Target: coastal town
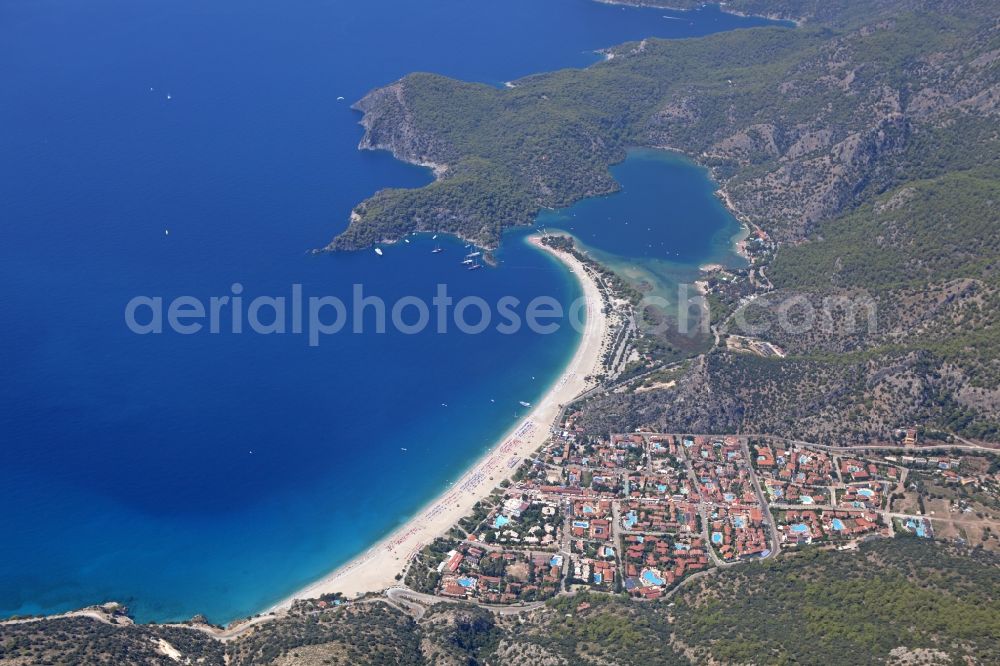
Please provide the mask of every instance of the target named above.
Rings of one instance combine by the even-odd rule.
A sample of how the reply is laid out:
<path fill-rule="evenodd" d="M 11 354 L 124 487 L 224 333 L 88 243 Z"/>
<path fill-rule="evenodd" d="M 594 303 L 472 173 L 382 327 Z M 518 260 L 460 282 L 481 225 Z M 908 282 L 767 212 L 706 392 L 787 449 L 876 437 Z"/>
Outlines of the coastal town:
<path fill-rule="evenodd" d="M 581 424 L 583 399 L 597 391 L 641 390 L 651 383 L 669 385 L 670 361 L 652 359 L 627 313 L 633 311 L 630 290 L 560 235 L 531 240 L 569 265 L 588 290 L 588 332 L 586 343 L 546 401 L 409 526 L 294 598 L 322 597 L 343 602 L 381 590 L 399 605 L 462 601 L 513 612 L 536 607 L 550 599 L 587 590 L 625 595 L 639 602 L 667 598 L 688 581 L 734 566 L 795 553 L 807 547 L 856 551 L 864 541 L 882 538 L 940 539 L 1000 552 L 1000 469 L 995 448 L 960 440 L 924 439 L 917 427 L 898 430 L 891 440 L 866 446 L 834 446 L 760 434 L 699 434 L 640 431 L 596 436 Z M 739 343 L 758 356 L 782 356 L 781 349 L 762 349 L 749 337 Z M 768 249 L 758 235 L 755 248 Z"/>
<path fill-rule="evenodd" d="M 856 549 L 863 541 L 878 538 L 933 538 L 946 531 L 949 539 L 998 550 L 987 523 L 997 517 L 998 477 L 994 458 L 909 446 L 859 452 L 754 435 L 699 435 L 639 432 L 595 438 L 583 436 L 570 415 L 551 435 L 544 447 L 444 536 L 412 556 L 403 581 L 413 592 L 492 605 L 526 604 L 585 589 L 626 594 L 640 601 L 666 597 L 688 578 L 809 546 L 845 550 Z M 932 510 L 916 499 L 929 484 L 951 492 L 951 501 L 941 500 Z"/>

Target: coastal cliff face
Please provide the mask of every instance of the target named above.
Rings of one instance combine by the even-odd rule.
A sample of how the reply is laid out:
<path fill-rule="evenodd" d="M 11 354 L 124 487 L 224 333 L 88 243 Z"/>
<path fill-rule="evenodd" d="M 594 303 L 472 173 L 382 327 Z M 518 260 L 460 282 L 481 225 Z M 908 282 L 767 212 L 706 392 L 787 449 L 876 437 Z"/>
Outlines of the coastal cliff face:
<path fill-rule="evenodd" d="M 365 131 L 358 147 L 363 150 L 388 150 L 399 159 L 414 164 L 431 166 L 440 178 L 447 166 L 433 163 L 432 158 L 441 159 L 447 152 L 439 137 L 429 133 L 421 132 L 415 127 L 412 114 L 408 108 L 404 97 L 406 88 L 401 81 L 391 85 L 373 90 L 351 107 L 363 113 L 361 124 Z"/>

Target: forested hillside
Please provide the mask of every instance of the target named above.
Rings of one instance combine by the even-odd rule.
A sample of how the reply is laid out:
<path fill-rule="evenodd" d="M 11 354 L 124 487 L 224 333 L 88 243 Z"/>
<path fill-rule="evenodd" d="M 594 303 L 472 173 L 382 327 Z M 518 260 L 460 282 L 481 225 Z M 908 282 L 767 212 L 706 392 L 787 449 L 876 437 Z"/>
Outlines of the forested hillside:
<path fill-rule="evenodd" d="M 608 49 L 609 60 L 591 67 L 527 77 L 506 90 L 428 74 L 414 74 L 359 101 L 366 130 L 363 146 L 388 148 L 404 159 L 438 165 L 439 180 L 423 189 L 382 191 L 359 205 L 349 228 L 329 246 L 347 249 L 398 238 L 412 230 L 447 231 L 492 248 L 506 227 L 530 223 L 540 207 L 556 207 L 618 187 L 607 170 L 631 146 L 671 147 L 709 165 L 734 213 L 778 243 L 778 251 L 754 268 L 777 288 L 748 307 L 747 319 L 773 323 L 789 300 L 804 300 L 820 311 L 831 298 L 865 304 L 860 314 L 835 309 L 828 320 L 798 333 L 773 325 L 758 336 L 789 352 L 787 358 L 757 358 L 721 347 L 697 359 L 672 389 L 604 395 L 589 401 L 583 423 L 594 432 L 623 431 L 646 425 L 703 432 L 760 431 L 831 443 L 885 440 L 895 428 L 912 427 L 992 441 L 1000 439 L 996 261 L 998 230 L 996 187 L 1000 149 L 1000 5 L 982 0 L 884 0 L 874 3 L 748 2 L 730 7 L 786 16 L 797 9 L 805 22 L 798 28 L 761 28 L 677 41 L 649 40 Z M 712 314 L 727 334 L 742 334 L 724 312 Z"/>

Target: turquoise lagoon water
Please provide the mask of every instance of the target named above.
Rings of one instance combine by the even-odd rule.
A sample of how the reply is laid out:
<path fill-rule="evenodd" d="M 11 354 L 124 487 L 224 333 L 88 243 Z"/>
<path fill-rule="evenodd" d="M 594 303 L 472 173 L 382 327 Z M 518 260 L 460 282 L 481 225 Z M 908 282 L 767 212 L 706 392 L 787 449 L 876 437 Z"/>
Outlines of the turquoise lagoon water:
<path fill-rule="evenodd" d="M 592 257 L 611 268 L 645 292 L 674 304 L 678 301 L 678 287 L 699 279 L 701 265 L 713 264 L 736 267 L 745 263 L 734 251 L 735 242 L 744 231 L 715 194 L 716 187 L 707 171 L 677 153 L 650 149 L 636 149 L 629 152 L 626 160 L 610 169 L 621 189 L 610 195 L 585 199 L 567 208 L 545 211 L 537 217 L 539 227 L 568 231 Z M 690 290 L 684 298 L 694 296 Z"/>
<path fill-rule="evenodd" d="M 0 615 L 56 612 L 111 599 L 127 603 L 139 621 L 184 619 L 201 612 L 217 623 L 259 611 L 358 553 L 419 509 L 513 424 L 519 400 L 536 401 L 570 356 L 578 338 L 567 326 L 554 335 L 339 334 L 312 348 L 301 335 L 133 335 L 124 327 L 123 308 L 132 296 L 227 296 L 238 281 L 247 296 L 283 296 L 299 283 L 307 295 L 350 296 L 353 283 L 390 301 L 405 295 L 430 297 L 440 282 L 455 296 L 551 296 L 566 304 L 578 295 L 577 283 L 558 263 L 509 235 L 499 253 L 500 267 L 468 274 L 457 262 L 464 247 L 445 238 L 439 255 L 427 237 L 374 252 L 310 256 L 342 228 L 353 205 L 383 186 L 416 187 L 431 181 L 427 170 L 399 163 L 385 153 L 356 151 L 361 132 L 349 104 L 370 89 L 418 69 L 495 84 L 530 73 L 596 62 L 593 49 L 644 36 L 687 37 L 763 23 L 707 9 L 686 13 L 621 8 L 580 0 L 299 2 L 160 0 L 8 0 L 0 4 L 0 263 L 0 359 L 4 380 L 0 387 L 0 533 Z M 691 261 L 702 249 L 663 228 L 657 238 L 677 240 L 672 262 Z M 627 189 L 617 202 L 630 201 L 633 177 L 631 161 L 615 169 Z M 647 242 L 639 233 L 613 250 L 627 256 Z"/>

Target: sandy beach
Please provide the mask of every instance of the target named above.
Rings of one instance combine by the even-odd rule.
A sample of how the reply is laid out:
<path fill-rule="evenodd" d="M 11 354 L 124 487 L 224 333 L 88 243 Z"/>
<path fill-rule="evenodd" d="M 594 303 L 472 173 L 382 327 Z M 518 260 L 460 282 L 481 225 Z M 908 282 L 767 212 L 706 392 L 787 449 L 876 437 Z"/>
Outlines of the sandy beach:
<path fill-rule="evenodd" d="M 444 534 L 481 499 L 489 495 L 498 484 L 512 475 L 522 461 L 542 446 L 563 406 L 593 385 L 585 378 L 599 372 L 608 333 L 608 321 L 603 306 L 601 292 L 583 263 L 571 255 L 542 245 L 538 236 L 531 236 L 527 241 L 555 256 L 569 267 L 581 285 L 586 304 L 586 324 L 578 347 L 569 364 L 539 403 L 482 458 L 458 480 L 410 520 L 371 548 L 318 581 L 302 589 L 269 610 L 274 611 L 286 609 L 297 599 L 314 598 L 324 594 L 339 592 L 349 597 L 383 590 L 397 583 L 395 576 L 403 571 L 411 557 L 435 538 Z"/>

